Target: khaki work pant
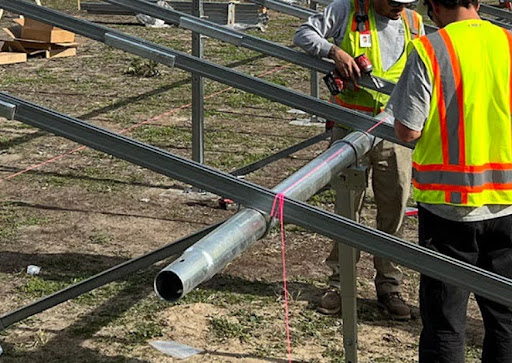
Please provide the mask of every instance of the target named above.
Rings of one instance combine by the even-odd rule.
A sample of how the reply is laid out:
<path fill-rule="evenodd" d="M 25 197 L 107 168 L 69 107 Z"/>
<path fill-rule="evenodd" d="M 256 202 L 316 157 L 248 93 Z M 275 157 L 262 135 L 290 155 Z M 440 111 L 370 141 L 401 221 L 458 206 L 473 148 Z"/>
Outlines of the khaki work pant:
<path fill-rule="evenodd" d="M 370 167 L 372 176 L 372 187 L 377 208 L 377 229 L 390 234 L 397 234 L 401 226 L 404 216 L 407 201 L 409 196 L 411 179 L 411 151 L 404 147 L 384 140 L 373 148 L 359 163 Z M 401 292 L 402 271 L 393 262 L 380 257 L 374 256 L 374 266 L 376 270 L 375 285 L 378 296 L 392 292 Z M 338 252 L 338 247 L 335 243 L 332 250 L 325 263 L 332 269 L 332 274 L 329 278 L 329 284 L 339 288 L 340 282 Z M 344 200 L 340 178 L 333 178 L 331 184 L 336 193 L 335 211 L 340 214 L 341 206 L 350 201 Z M 356 212 L 356 221 L 359 221 L 365 195 L 365 191 L 353 195 Z M 352 131 L 339 127 L 334 127 L 331 142 L 335 141 L 344 137 Z M 357 262 L 360 257 L 360 251 L 357 251 Z"/>

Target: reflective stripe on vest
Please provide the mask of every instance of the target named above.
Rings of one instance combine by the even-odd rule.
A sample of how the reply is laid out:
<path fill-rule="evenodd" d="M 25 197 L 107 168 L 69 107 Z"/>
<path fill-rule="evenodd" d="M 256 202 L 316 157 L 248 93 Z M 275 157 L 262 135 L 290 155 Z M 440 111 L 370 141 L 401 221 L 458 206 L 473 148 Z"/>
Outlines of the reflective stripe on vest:
<path fill-rule="evenodd" d="M 478 206 L 486 204 L 512 204 L 512 131 L 510 114 L 512 109 L 512 35 L 506 30 L 507 49 L 502 42 L 504 38 L 500 29 L 486 22 L 478 21 L 469 21 L 465 24 L 455 24 L 423 37 L 413 43 L 426 66 L 432 81 L 432 94 L 431 113 L 413 156 L 413 184 L 415 188 L 415 199 L 421 202 L 437 204 L 442 203 L 461 205 Z M 471 52 L 471 43 L 464 44 L 464 29 L 475 29 L 475 42 L 499 37 L 494 44 L 478 45 L 480 50 L 486 51 L 490 48 L 497 52 L 499 67 L 494 64 L 481 71 L 486 73 L 476 73 L 479 69 L 472 69 Z M 496 86 L 494 97 L 486 92 L 487 101 L 477 96 L 492 86 Z M 471 85 L 472 89 L 464 90 L 464 80 Z M 460 59 L 456 48 L 466 58 Z M 466 67 L 463 76 L 460 62 Z M 439 192 L 444 192 L 444 200 L 440 200 L 441 196 Z M 477 108 L 482 102 L 485 108 Z M 509 79 L 501 77 L 508 73 Z M 458 42 L 455 48 L 452 39 Z M 506 54 L 499 54 L 498 49 Z M 505 135 L 502 130 L 509 130 Z"/>
<path fill-rule="evenodd" d="M 399 78 L 406 64 L 407 53 L 404 51 L 395 64 L 385 71 L 383 70 L 380 47 L 375 17 L 375 12 L 370 0 L 351 0 L 351 11 L 349 15 L 349 24 L 353 24 L 347 28 L 342 42 L 339 47 L 351 56 L 355 57 L 361 54 L 365 54 L 373 64 L 373 75 L 380 77 L 392 82 L 396 82 Z M 383 109 L 389 98 L 389 96 L 367 88 L 360 87 L 355 90 L 346 89 L 339 95 L 335 97 L 337 103 L 341 106 L 374 114 L 378 113 Z M 405 33 L 405 41 L 404 48 L 410 41 L 418 36 L 419 31 L 422 27 L 422 20 L 420 15 L 413 11 L 405 8 L 401 15 L 402 22 Z M 360 35 L 358 24 L 356 17 L 361 15 L 360 9 L 364 7 L 368 19 L 364 22 L 365 30 L 370 31 L 371 43 L 371 47 L 365 48 L 360 48 Z"/>
<path fill-rule="evenodd" d="M 409 29 L 411 35 L 411 39 L 415 39 L 415 38 L 419 37 L 420 25 L 420 23 L 419 14 L 409 9 L 404 9 L 404 19 L 406 22 Z"/>
<path fill-rule="evenodd" d="M 421 37 L 421 41 L 431 59 L 434 71 L 434 88 L 437 93 L 439 115 L 441 126 L 441 136 L 443 159 L 443 164 L 461 165 L 465 165 L 464 126 L 463 91 L 463 87 L 459 63 L 450 39 L 444 29 L 425 37 Z"/>

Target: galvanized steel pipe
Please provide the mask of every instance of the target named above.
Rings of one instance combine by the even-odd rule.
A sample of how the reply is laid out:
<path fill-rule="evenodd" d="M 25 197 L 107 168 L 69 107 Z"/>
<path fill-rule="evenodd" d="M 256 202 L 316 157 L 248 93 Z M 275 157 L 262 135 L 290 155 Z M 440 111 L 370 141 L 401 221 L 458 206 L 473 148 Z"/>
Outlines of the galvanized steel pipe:
<path fill-rule="evenodd" d="M 211 278 L 256 241 L 264 236 L 273 223 L 269 223 L 268 215 L 269 211 L 262 212 L 252 209 L 245 209 L 231 218 L 218 228 L 186 250 L 181 257 L 162 270 L 155 278 L 154 287 L 158 297 L 168 301 L 176 301 L 184 296 L 199 284 Z M 303 201 L 307 200 L 323 187 L 329 183 L 332 177 L 338 174 L 345 168 L 355 163 L 358 158 L 365 154 L 371 149 L 372 145 L 380 140 L 366 133 L 360 132 L 353 132 L 343 139 L 336 142 L 326 151 L 277 186 L 272 190 L 278 193 L 283 193 L 285 197 Z"/>

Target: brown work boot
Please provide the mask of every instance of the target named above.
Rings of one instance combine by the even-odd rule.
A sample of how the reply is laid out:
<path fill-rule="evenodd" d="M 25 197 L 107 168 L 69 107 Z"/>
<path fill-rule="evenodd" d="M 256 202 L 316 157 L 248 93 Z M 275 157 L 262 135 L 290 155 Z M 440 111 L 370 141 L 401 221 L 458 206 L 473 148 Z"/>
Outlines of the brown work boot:
<path fill-rule="evenodd" d="M 330 315 L 334 315 L 338 314 L 341 310 L 341 297 L 337 289 L 330 289 L 325 292 L 321 298 L 317 307 L 317 311 L 323 314 Z"/>
<path fill-rule="evenodd" d="M 385 294 L 378 296 L 378 301 L 380 306 L 385 309 L 392 319 L 403 321 L 407 321 L 411 319 L 411 311 L 408 305 L 407 305 L 399 292 L 393 292 Z"/>

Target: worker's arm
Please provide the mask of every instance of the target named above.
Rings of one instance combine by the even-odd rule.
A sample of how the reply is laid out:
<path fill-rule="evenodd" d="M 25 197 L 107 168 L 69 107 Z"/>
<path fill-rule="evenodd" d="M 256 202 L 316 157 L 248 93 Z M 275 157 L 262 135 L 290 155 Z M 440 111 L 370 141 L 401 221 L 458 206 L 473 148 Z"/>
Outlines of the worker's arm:
<path fill-rule="evenodd" d="M 392 93 L 386 107 L 386 112 L 394 117 L 395 133 L 400 140 L 407 142 L 411 142 L 420 138 L 425 122 L 429 118 L 432 89 L 431 82 L 425 67 L 417 52 L 414 49 L 410 54 L 403 72 Z"/>
<path fill-rule="evenodd" d="M 400 121 L 396 119 L 395 120 L 394 125 L 395 129 L 395 133 L 399 139 L 407 143 L 412 142 L 420 138 L 422 132 L 413 130 L 406 126 Z"/>
<path fill-rule="evenodd" d="M 298 46 L 313 56 L 322 57 L 328 57 L 333 44 L 328 39 L 332 38 L 337 45 L 341 44 L 347 28 L 348 18 L 350 11 L 350 0 L 337 0 L 328 5 L 323 12 L 313 15 L 303 24 L 297 29 L 293 39 L 294 44 Z"/>

